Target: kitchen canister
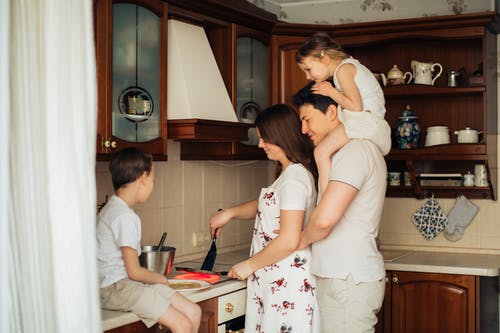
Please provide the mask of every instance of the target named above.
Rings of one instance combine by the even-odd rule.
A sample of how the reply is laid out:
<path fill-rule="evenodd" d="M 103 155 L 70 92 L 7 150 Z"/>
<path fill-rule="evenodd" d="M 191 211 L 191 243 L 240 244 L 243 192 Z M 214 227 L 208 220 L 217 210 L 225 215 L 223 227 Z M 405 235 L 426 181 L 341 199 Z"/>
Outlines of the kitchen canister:
<path fill-rule="evenodd" d="M 484 164 L 475 164 L 474 169 L 474 177 L 475 175 L 474 185 L 477 187 L 487 187 L 488 185 L 487 179 L 486 168 Z"/>
<path fill-rule="evenodd" d="M 395 136 L 397 144 L 399 149 L 413 149 L 417 148 L 421 130 L 418 121 L 417 123 L 418 118 L 415 113 L 411 108 L 410 105 L 406 105 L 399 118 L 400 119 L 396 128 L 395 129 Z"/>
<path fill-rule="evenodd" d="M 475 175 L 468 172 L 468 173 L 463 175 L 463 186 L 470 187 L 475 185 Z"/>

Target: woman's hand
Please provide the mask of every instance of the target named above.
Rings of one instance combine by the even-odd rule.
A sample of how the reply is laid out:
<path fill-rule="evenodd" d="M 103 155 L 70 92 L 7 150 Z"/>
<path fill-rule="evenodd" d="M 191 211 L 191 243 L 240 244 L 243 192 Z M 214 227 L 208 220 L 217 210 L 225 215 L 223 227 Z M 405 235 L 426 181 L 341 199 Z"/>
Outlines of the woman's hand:
<path fill-rule="evenodd" d="M 228 276 L 235 279 L 240 280 L 244 280 L 248 278 L 254 271 L 254 270 L 250 261 L 250 259 L 248 259 L 233 266 L 228 272 Z"/>
<path fill-rule="evenodd" d="M 211 237 L 213 238 L 214 236 L 219 237 L 221 233 L 222 228 L 231 218 L 231 217 L 227 210 L 218 210 L 218 211 L 214 213 L 211 215 L 209 220 Z"/>

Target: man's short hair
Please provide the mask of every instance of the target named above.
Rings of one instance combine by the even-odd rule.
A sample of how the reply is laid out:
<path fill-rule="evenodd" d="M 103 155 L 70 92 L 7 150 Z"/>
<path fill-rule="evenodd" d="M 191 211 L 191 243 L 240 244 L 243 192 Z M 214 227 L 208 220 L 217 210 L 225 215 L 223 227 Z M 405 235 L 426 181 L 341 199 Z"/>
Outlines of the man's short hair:
<path fill-rule="evenodd" d="M 333 104 L 333 105 L 337 106 L 337 103 L 333 99 L 328 96 L 323 95 L 314 93 L 311 90 L 312 86 L 317 82 L 310 82 L 296 93 L 292 97 L 293 104 L 298 108 L 304 105 L 309 104 L 325 114 L 329 106 Z"/>

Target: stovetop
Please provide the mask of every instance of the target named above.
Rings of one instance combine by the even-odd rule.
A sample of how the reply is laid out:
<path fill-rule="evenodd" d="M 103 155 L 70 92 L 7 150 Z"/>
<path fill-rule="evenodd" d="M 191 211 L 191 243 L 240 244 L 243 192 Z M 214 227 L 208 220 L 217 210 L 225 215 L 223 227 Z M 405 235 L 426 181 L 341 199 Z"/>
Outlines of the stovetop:
<path fill-rule="evenodd" d="M 179 267 L 185 267 L 194 269 L 199 270 L 201 269 L 202 261 L 184 261 L 186 262 L 181 262 L 173 265 L 173 270 L 172 268 L 171 274 L 175 275 L 177 274 L 186 273 L 182 271 L 178 271 L 174 268 Z M 212 270 L 215 273 L 220 274 L 221 277 L 216 283 L 220 283 L 232 279 L 225 274 L 220 273 L 227 272 L 228 272 L 232 265 L 228 264 L 215 264 Z"/>

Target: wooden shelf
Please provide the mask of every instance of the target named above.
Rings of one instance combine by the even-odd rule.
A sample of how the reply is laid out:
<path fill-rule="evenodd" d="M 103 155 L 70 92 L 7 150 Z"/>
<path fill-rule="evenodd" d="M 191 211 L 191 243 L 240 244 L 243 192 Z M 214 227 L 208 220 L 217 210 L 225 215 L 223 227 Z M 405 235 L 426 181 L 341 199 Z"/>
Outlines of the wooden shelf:
<path fill-rule="evenodd" d="M 486 144 L 482 143 L 475 144 L 446 144 L 414 149 L 392 149 L 390 153 L 386 157 L 387 160 L 458 160 L 481 161 L 487 160 Z"/>
<path fill-rule="evenodd" d="M 221 160 L 264 160 L 267 158 L 263 150 L 255 146 L 250 146 L 242 144 L 238 142 L 181 142 L 181 160 L 214 160 L 212 159 Z"/>
<path fill-rule="evenodd" d="M 188 141 L 211 142 L 234 142 L 243 141 L 248 139 L 248 130 L 252 125 L 244 123 L 211 120 L 199 119 L 182 119 L 178 120 L 167 120 L 168 132 L 168 138 L 177 141 Z"/>
<path fill-rule="evenodd" d="M 425 85 L 415 84 L 408 84 L 404 85 L 388 86 L 383 88 L 384 95 L 392 97 L 414 95 L 412 96 L 421 95 L 430 96 L 434 95 L 438 96 L 455 95 L 461 95 L 459 96 L 482 94 L 487 90 L 484 86 L 470 87 L 445 87 Z"/>
<path fill-rule="evenodd" d="M 463 195 L 470 199 L 490 199 L 495 200 L 492 187 L 475 187 L 453 186 L 419 186 L 420 193 L 416 193 L 412 187 L 404 186 L 387 186 L 386 197 L 415 197 L 419 199 L 429 198 L 433 195 L 440 198 L 456 198 L 461 195 Z"/>

